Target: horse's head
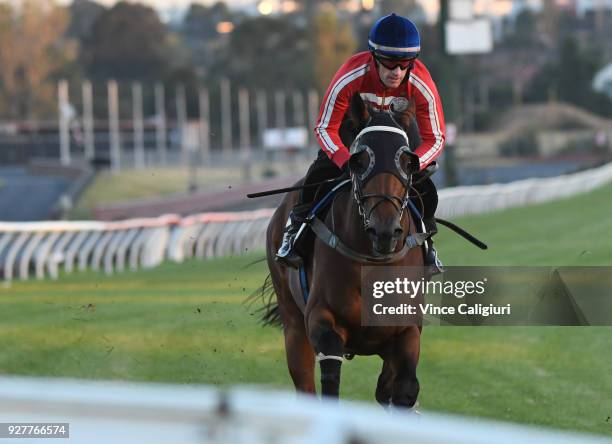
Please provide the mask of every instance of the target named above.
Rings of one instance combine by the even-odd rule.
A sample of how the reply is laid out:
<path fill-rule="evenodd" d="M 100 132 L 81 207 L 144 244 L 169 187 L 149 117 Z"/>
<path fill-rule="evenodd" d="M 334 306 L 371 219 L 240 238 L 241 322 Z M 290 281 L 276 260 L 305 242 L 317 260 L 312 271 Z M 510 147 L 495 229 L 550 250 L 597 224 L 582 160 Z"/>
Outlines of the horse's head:
<path fill-rule="evenodd" d="M 402 219 L 406 210 L 413 174 L 419 170 L 419 157 L 411 151 L 406 130 L 411 117 L 409 113 L 376 112 L 366 108 L 358 97 L 353 99 L 352 116 L 356 128 L 359 132 L 352 144 L 350 150 L 349 169 L 351 174 L 353 194 L 362 220 L 363 226 L 371 241 L 374 253 L 379 254 L 388 254 L 394 251 L 399 240 L 405 238 L 405 225 Z"/>

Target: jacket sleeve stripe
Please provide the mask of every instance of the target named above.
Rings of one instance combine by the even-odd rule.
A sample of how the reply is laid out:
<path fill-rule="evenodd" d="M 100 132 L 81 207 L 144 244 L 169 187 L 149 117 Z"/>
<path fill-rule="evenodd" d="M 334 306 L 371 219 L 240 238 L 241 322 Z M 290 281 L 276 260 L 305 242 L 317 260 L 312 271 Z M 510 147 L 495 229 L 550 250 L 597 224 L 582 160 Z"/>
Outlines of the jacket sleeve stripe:
<path fill-rule="evenodd" d="M 434 144 L 421 158 L 421 162 L 424 163 L 436 154 L 442 147 L 444 140 L 443 135 L 441 131 L 437 107 L 435 98 L 430 88 L 418 77 L 412 73 L 411 74 L 409 80 L 421 93 L 425 98 L 429 105 L 429 114 L 432 131 L 436 140 Z"/>
<path fill-rule="evenodd" d="M 368 65 L 364 64 L 350 71 L 336 81 L 329 94 L 325 104 L 323 113 L 321 117 L 319 125 L 315 129 L 315 133 L 320 136 L 320 140 L 324 143 L 329 152 L 333 153 L 338 150 L 338 148 L 329 136 L 326 129 L 332 116 L 335 103 L 338 95 L 345 86 L 354 80 L 364 75 Z"/>

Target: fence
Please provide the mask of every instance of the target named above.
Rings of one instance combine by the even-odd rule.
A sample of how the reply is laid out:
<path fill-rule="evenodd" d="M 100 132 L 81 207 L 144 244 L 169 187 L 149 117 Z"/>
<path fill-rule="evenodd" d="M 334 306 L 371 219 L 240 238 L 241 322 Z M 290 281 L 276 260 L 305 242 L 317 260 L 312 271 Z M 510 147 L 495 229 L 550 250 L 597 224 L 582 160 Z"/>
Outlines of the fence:
<path fill-rule="evenodd" d="M 157 266 L 166 258 L 179 262 L 186 258 L 193 257 L 204 259 L 232 254 L 239 254 L 249 250 L 263 247 L 266 227 L 273 210 L 261 210 L 252 212 L 199 214 L 183 218 L 177 215 L 166 215 L 156 218 L 134 219 L 118 222 L 62 222 L 0 223 L 0 260 L 5 282 L 9 284 L 16 276 L 25 281 L 32 274 L 39 280 L 47 275 L 54 279 L 58 277 L 60 264 L 64 264 L 64 269 L 68 274 L 76 270 L 102 270 L 109 274 L 127 269 L 149 268 Z"/>
<path fill-rule="evenodd" d="M 264 247 L 266 226 L 274 210 L 264 209 L 255 211 L 228 213 L 205 213 L 182 218 L 177 215 L 167 215 L 156 218 L 132 219 L 120 222 L 56 222 L 0 223 L 0 260 L 5 282 L 9 282 L 16 276 L 23 280 L 28 278 L 32 272 L 39 280 L 48 275 L 55 280 L 61 263 L 68 274 L 75 269 L 103 270 L 108 274 L 119 271 L 157 266 L 166 259 L 178 262 L 191 257 L 204 259 L 233 254 L 240 254 Z M 551 178 L 531 179 L 504 184 L 441 189 L 438 216 L 453 217 L 487 212 L 548 201 L 591 190 L 612 180 L 612 163 L 598 168 L 578 173 Z"/>
<path fill-rule="evenodd" d="M 473 186 L 464 186 L 444 189 L 440 191 L 438 210 L 436 214 L 440 217 L 457 217 L 472 214 L 479 214 L 508 208 L 540 203 L 562 198 L 589 191 L 612 181 L 612 162 L 603 166 L 581 172 L 549 178 L 539 178 L 527 179 L 504 184 L 497 184 Z"/>
<path fill-rule="evenodd" d="M 199 443 L 248 444 L 276 443 L 283 444 L 314 443 L 337 444 L 355 443 L 372 444 L 380 443 L 391 444 L 411 442 L 423 444 L 508 444 L 523 443 L 556 444 L 611 444 L 611 440 L 600 437 L 556 431 L 426 412 L 419 416 L 401 412 L 388 413 L 378 406 L 342 401 L 340 405 L 310 397 L 297 397 L 292 393 L 278 393 L 242 388 L 224 390 L 203 386 L 174 386 L 170 385 L 0 377 L 0 414 L 3 422 L 42 422 L 70 423 L 70 442 L 92 444 L 113 442 L 117 444 L 138 442 L 157 443 L 179 442 L 183 444 Z"/>
<path fill-rule="evenodd" d="M 282 148 L 298 149 L 306 153 L 308 149 L 318 150 L 313 132 L 306 129 L 314 127 L 319 108 L 319 94 L 316 90 L 249 89 L 233 84 L 227 78 L 206 86 L 132 83 L 122 83 L 112 80 L 95 84 L 87 80 L 77 83 L 60 80 L 57 86 L 58 110 L 57 120 L 35 121 L 0 121 L 0 163 L 26 163 L 33 158 L 57 159 L 64 165 L 85 161 L 110 167 L 113 171 L 150 166 L 176 166 L 194 163 L 211 166 L 215 161 L 216 153 L 222 153 L 221 160 L 227 163 L 239 153 L 242 162 L 247 165 L 254 149 L 263 147 L 266 132 L 271 128 L 284 135 Z M 285 130 L 298 127 L 305 132 L 307 140 L 288 140 Z"/>
<path fill-rule="evenodd" d="M 210 85 L 212 89 L 204 88 L 186 90 L 185 84 L 176 86 L 173 91 L 166 91 L 164 84 L 148 85 L 137 83 L 120 85 L 112 79 L 106 83 L 107 115 L 104 120 L 94 119 L 95 110 L 102 111 L 94 102 L 105 95 L 94 96 L 92 82 L 84 81 L 80 87 L 61 80 L 58 85 L 59 115 L 58 129 L 59 155 L 62 164 L 69 164 L 77 154 L 90 160 L 101 156 L 107 158 L 113 171 L 130 166 L 141 168 L 150 163 L 166 165 L 169 160 L 169 150 L 174 144 L 178 147 L 180 162 L 184 164 L 195 161 L 210 163 L 211 148 L 218 148 L 227 159 L 238 148 L 243 162 L 251 157 L 251 148 L 264 145 L 265 133 L 268 128 L 284 129 L 298 127 L 306 132 L 306 138 L 293 147 L 305 148 L 316 145 L 313 134 L 305 129 L 314 126 L 319 106 L 319 97 L 317 91 L 250 90 L 230 84 L 229 79 L 221 79 L 217 85 Z M 167 101 L 174 95 L 175 107 Z M 75 141 L 77 146 L 71 146 L 71 133 Z M 146 102 L 154 102 L 154 109 Z M 100 84 L 95 90 L 101 91 Z"/>

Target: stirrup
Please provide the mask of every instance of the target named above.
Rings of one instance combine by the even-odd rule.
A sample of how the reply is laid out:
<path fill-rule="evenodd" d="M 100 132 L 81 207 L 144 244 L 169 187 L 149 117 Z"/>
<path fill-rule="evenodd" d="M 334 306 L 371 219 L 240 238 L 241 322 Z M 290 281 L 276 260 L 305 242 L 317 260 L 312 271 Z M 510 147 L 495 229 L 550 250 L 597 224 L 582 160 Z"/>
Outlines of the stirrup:
<path fill-rule="evenodd" d="M 298 268 L 302 264 L 302 259 L 294 250 L 294 245 L 296 240 L 301 232 L 301 227 L 295 227 L 296 222 L 293 221 L 292 216 L 290 216 L 286 224 L 285 230 L 283 234 L 283 239 L 280 247 L 275 256 L 276 261 L 288 267 Z"/>
<path fill-rule="evenodd" d="M 444 273 L 445 269 L 442 263 L 438 257 L 437 252 L 434 247 L 430 243 L 425 259 L 425 263 L 426 273 L 429 279 L 430 278 L 435 275 L 439 274 Z"/>
<path fill-rule="evenodd" d="M 275 259 L 278 263 L 290 268 L 298 268 L 303 264 L 303 259 L 298 255 L 295 252 L 291 251 L 284 256 L 280 256 L 279 253 L 276 254 Z"/>
<path fill-rule="evenodd" d="M 298 268 L 302 263 L 302 258 L 294 251 L 293 244 L 294 244 L 296 235 L 293 235 L 292 237 L 282 244 L 275 256 L 275 260 L 285 266 L 294 268 Z"/>
<path fill-rule="evenodd" d="M 297 268 L 303 263 L 303 259 L 294 249 L 295 244 L 306 227 L 305 221 L 312 207 L 312 202 L 295 205 L 290 213 L 286 223 L 282 241 L 278 251 L 275 256 L 275 260 L 284 265 L 290 267 Z"/>

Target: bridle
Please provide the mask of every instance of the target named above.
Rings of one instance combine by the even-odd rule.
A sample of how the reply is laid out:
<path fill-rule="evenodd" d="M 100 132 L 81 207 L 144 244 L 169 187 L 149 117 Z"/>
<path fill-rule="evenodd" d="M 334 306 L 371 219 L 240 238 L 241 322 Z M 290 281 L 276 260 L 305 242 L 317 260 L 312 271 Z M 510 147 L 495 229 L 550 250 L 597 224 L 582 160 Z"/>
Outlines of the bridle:
<path fill-rule="evenodd" d="M 359 132 L 350 149 L 349 167 L 350 179 L 344 179 L 322 199 L 323 204 L 339 189 L 351 182 L 353 194 L 363 226 L 366 231 L 371 227 L 371 216 L 374 209 L 383 202 L 391 202 L 399 216 L 400 223 L 408 206 L 415 216 L 408 219 L 420 222 L 420 231 L 413 231 L 409 225 L 400 249 L 391 253 L 382 254 L 375 251 L 371 254 L 358 252 L 343 242 L 320 218 L 316 217 L 316 211 L 312 212 L 303 226 L 309 226 L 320 241 L 332 249 L 351 260 L 365 264 L 389 264 L 402 260 L 411 249 L 423 246 L 433 233 L 423 226 L 421 214 L 409 198 L 410 191 L 415 189 L 412 185 L 426 179 L 435 172 L 437 168 L 428 168 L 421 173 L 419 157 L 409 149 L 409 141 L 407 135 L 393 118 L 394 125 L 377 125 L 367 126 Z M 379 173 L 389 173 L 398 177 L 404 188 L 403 196 L 399 196 L 374 193 L 364 194 L 363 189 L 364 184 Z M 368 133 L 377 131 L 395 133 L 402 136 L 404 144 L 397 148 L 393 157 L 388 154 L 389 147 L 378 144 L 372 148 L 360 140 Z M 487 246 L 457 227 L 447 222 L 445 224 L 461 234 L 482 248 Z M 361 169 L 354 163 L 360 160 L 357 154 L 368 150 L 369 161 L 367 166 L 359 165 Z M 378 199 L 367 212 L 364 202 L 368 199 Z M 402 167 L 401 157 L 405 153 L 408 157 L 408 163 Z M 376 158 L 377 151 L 381 153 L 378 164 Z M 412 177 L 419 172 L 415 182 Z M 332 224 L 334 215 L 332 202 Z"/>
<path fill-rule="evenodd" d="M 365 126 L 357 136 L 351 147 L 351 155 L 349 162 L 350 181 L 352 182 L 353 196 L 357 205 L 364 229 L 370 228 L 370 218 L 374 209 L 383 202 L 391 202 L 400 217 L 400 222 L 403 217 L 406 207 L 410 205 L 409 194 L 412 183 L 412 175 L 416 172 L 419 161 L 417 155 L 410 151 L 408 138 L 406 134 L 399 126 L 383 125 Z M 410 226 L 407 232 L 408 234 L 404 239 L 400 250 L 386 254 L 367 254 L 356 251 L 347 245 L 319 218 L 313 214 L 307 222 L 317 237 L 329 247 L 337 251 L 344 256 L 358 262 L 374 264 L 392 263 L 401 260 L 410 249 L 423 245 L 430 234 L 424 231 L 411 233 Z M 392 174 L 399 178 L 405 189 L 403 197 L 375 193 L 363 194 L 363 185 L 372 177 L 384 172 Z M 388 147 L 378 145 L 373 147 L 366 146 L 361 140 L 364 135 L 376 131 L 380 131 L 400 134 L 405 142 L 397 149 L 392 159 L 388 154 Z M 370 157 L 369 164 L 361 171 L 357 171 L 356 165 L 351 165 L 352 159 L 359 159 L 354 155 L 367 150 Z M 400 159 L 405 152 L 410 157 L 409 171 L 405 171 L 401 166 Z M 379 199 L 366 213 L 364 202 L 368 199 Z M 336 186 L 341 187 L 349 183 L 348 178 Z M 377 164 L 375 155 L 380 151 L 380 155 Z"/>
<path fill-rule="evenodd" d="M 351 147 L 351 156 L 367 151 L 370 159 L 368 167 L 361 173 L 355 171 L 349 166 L 350 175 L 352 183 L 353 194 L 364 229 L 368 229 L 371 224 L 371 217 L 372 213 L 377 206 L 384 202 L 390 202 L 395 209 L 401 220 L 409 201 L 409 194 L 412 183 L 412 172 L 404 171 L 401 167 L 400 160 L 401 156 L 405 153 L 414 158 L 415 154 L 410 151 L 408 138 L 405 132 L 398 127 L 382 125 L 377 125 L 373 126 L 366 126 L 357 136 Z M 373 171 L 376 164 L 376 159 L 374 151 L 368 146 L 360 143 L 360 139 L 366 134 L 372 132 L 389 132 L 399 134 L 404 138 L 406 145 L 402 145 L 396 150 L 393 164 L 396 171 L 387 171 L 393 169 L 388 167 L 376 173 L 370 177 L 368 177 Z M 387 172 L 393 174 L 400 179 L 405 190 L 402 197 L 394 195 L 371 193 L 363 194 L 363 185 L 370 179 L 380 172 Z M 366 211 L 364 204 L 367 199 L 379 199 Z"/>

